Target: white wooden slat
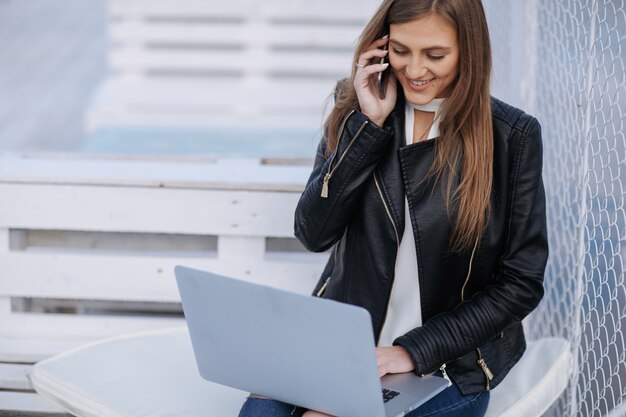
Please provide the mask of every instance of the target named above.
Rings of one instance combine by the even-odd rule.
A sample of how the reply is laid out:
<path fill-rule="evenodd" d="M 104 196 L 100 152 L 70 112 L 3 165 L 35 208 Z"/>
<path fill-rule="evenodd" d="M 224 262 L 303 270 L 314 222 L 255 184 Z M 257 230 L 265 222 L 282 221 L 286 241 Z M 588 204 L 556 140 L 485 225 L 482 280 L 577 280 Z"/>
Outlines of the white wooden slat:
<path fill-rule="evenodd" d="M 11 308 L 12 310 L 11 303 L 11 298 L 7 297 L 0 296 L 0 319 L 5 316 L 11 313 Z"/>
<path fill-rule="evenodd" d="M 207 190 L 203 191 L 178 189 L 164 190 L 129 187 L 97 187 L 53 185 L 0 184 L 0 227 L 8 226 L 19 229 L 68 230 L 167 233 L 199 235 L 215 235 L 293 237 L 293 214 L 299 195 L 294 193 L 275 193 L 220 191 Z"/>
<path fill-rule="evenodd" d="M 32 369 L 32 365 L 20 364 L 0 363 L 0 389 L 23 390 L 32 390 L 33 388 L 27 376 Z"/>
<path fill-rule="evenodd" d="M 109 5 L 110 14 L 116 17 L 135 18 L 142 18 L 148 16 L 219 16 L 227 17 L 250 16 L 304 18 L 312 18 L 328 20 L 352 20 L 361 21 L 369 18 L 380 3 L 380 0 L 362 0 L 357 8 L 350 2 L 343 3 L 331 0 L 318 0 L 314 2 L 298 0 L 291 0 L 287 2 L 283 0 L 232 0 L 228 2 L 210 2 L 198 0 L 179 0 L 175 2 L 168 1 L 146 0 L 110 0 Z"/>
<path fill-rule="evenodd" d="M 265 137 L 273 132 L 280 134 L 282 130 L 291 128 L 299 132 L 314 132 L 322 126 L 324 110 L 324 105 L 326 98 L 312 103 L 306 102 L 294 103 L 290 101 L 279 102 L 275 104 L 259 102 L 251 103 L 245 106 L 237 105 L 230 106 L 226 105 L 211 104 L 181 103 L 177 102 L 167 103 L 148 103 L 145 98 L 138 97 L 125 102 L 121 100 L 114 102 L 105 102 L 97 109 L 102 113 L 116 113 L 127 114 L 134 118 L 142 114 L 157 116 L 168 120 L 182 118 L 186 120 L 194 120 L 201 117 L 199 124 L 208 130 L 223 129 L 225 135 L 233 131 L 235 126 L 244 124 L 251 135 L 256 135 L 252 127 L 258 126 L 258 137 Z M 157 120 L 149 126 L 156 128 L 167 125 L 166 121 L 161 123 Z M 183 123 L 179 123 L 183 132 L 192 126 Z M 237 149 L 234 145 L 231 153 L 236 153 Z M 221 133 L 213 131 L 211 135 L 218 135 Z M 113 123 L 108 123 L 109 126 L 117 126 Z"/>
<path fill-rule="evenodd" d="M 247 116 L 238 106 L 226 102 L 221 105 L 210 100 L 201 102 L 192 98 L 187 102 L 180 100 L 164 101 L 150 101 L 150 97 L 145 97 L 140 94 L 124 97 L 120 96 L 113 100 L 109 100 L 98 97 L 93 104 L 96 111 L 112 113 L 121 112 L 128 114 L 133 118 L 137 114 L 147 114 L 158 115 L 167 119 L 174 117 L 184 116 L 189 113 L 194 117 L 200 116 L 208 120 L 203 125 L 208 128 L 217 128 L 232 129 L 233 125 L 229 125 L 225 122 L 221 121 L 224 116 L 237 116 L 240 124 L 242 120 L 248 121 Z M 150 126 L 158 127 L 164 124 L 157 122 Z M 169 91 L 177 96 L 183 92 Z M 205 90 L 205 94 L 211 94 L 212 90 Z M 252 124 L 259 125 L 259 123 L 251 120 Z M 113 123 L 108 123 L 109 126 L 117 126 Z M 183 129 L 191 126 L 182 125 Z M 250 105 L 247 109 L 252 110 Z"/>
<path fill-rule="evenodd" d="M 304 22 L 311 21 L 316 23 L 321 22 L 340 24 L 344 24 L 361 29 L 367 24 L 368 20 L 373 14 L 374 9 L 365 5 L 366 1 L 356 7 L 348 2 L 345 3 L 336 1 L 327 7 L 316 2 L 311 2 L 303 7 L 287 4 L 289 7 L 272 6 L 264 8 L 263 15 L 267 18 L 278 19 L 291 22 L 300 20 Z M 307 10 L 308 5 L 315 5 L 313 6 Z M 376 5 L 381 4 L 378 0 Z M 366 0 L 370 2 L 373 0 Z"/>
<path fill-rule="evenodd" d="M 238 236 L 220 236 L 218 239 L 218 256 L 219 260 L 233 260 L 246 263 L 248 264 L 255 261 L 263 260 L 265 253 L 265 238 L 254 238 Z"/>
<path fill-rule="evenodd" d="M 135 126 L 151 128 L 165 127 L 187 129 L 193 128 L 204 129 L 219 129 L 232 130 L 234 126 L 241 126 L 243 122 L 248 129 L 259 125 L 259 132 L 266 135 L 273 130 L 279 132 L 283 129 L 293 129 L 297 131 L 317 132 L 321 128 L 324 118 L 325 104 L 328 99 L 328 94 L 321 95 L 320 100 L 314 100 L 310 97 L 294 104 L 293 98 L 307 97 L 296 92 L 291 99 L 280 102 L 273 100 L 254 101 L 245 106 L 235 102 L 219 104 L 208 102 L 204 104 L 191 99 L 188 104 L 175 99 L 168 103 L 164 100 L 157 100 L 150 102 L 150 97 L 144 97 L 141 93 L 127 98 L 120 97 L 111 100 L 99 97 L 92 108 L 88 117 L 87 126 L 92 131 L 100 127 L 124 127 Z M 172 91 L 173 94 L 185 97 L 184 93 Z M 328 88 L 317 90 L 323 92 L 332 91 Z M 215 90 L 205 90 L 207 94 Z"/>
<path fill-rule="evenodd" d="M 132 102 L 137 104 L 154 105 L 167 104 L 171 105 L 202 106 L 214 106 L 209 110 L 218 110 L 218 106 L 227 107 L 241 106 L 242 104 L 251 105 L 245 101 L 251 102 L 255 105 L 277 105 L 281 103 L 287 103 L 291 106 L 314 104 L 321 107 L 323 102 L 333 91 L 336 85 L 337 80 L 309 80 L 305 83 L 301 80 L 292 81 L 288 80 L 267 80 L 263 82 L 249 83 L 241 79 L 232 80 L 187 78 L 146 78 L 139 81 L 120 77 L 114 77 L 108 79 L 99 89 L 94 101 L 114 102 L 115 98 L 123 102 Z M 214 94 L 217 90 L 225 94 Z"/>
<path fill-rule="evenodd" d="M 53 404 L 33 393 L 11 392 L 4 392 L 0 391 L 0 409 L 4 411 L 15 411 L 17 416 L 17 412 L 27 413 L 45 413 L 45 415 L 54 415 L 56 414 L 70 417 L 64 411 Z"/>
<path fill-rule="evenodd" d="M 7 296 L 3 296 L 0 292 L 0 322 L 8 319 L 8 317 L 11 313 L 12 307 L 11 302 L 11 298 Z M 10 249 L 10 237 L 9 228 L 0 228 L 0 254 L 7 253 Z M 4 278 L 5 281 L 6 279 L 0 272 L 0 284 Z"/>
<path fill-rule="evenodd" d="M 88 117 L 86 123 L 86 128 L 89 133 L 101 128 L 130 128 L 134 127 L 141 128 L 170 128 L 175 129 L 184 128 L 210 129 L 224 125 L 235 126 L 243 121 L 252 125 L 282 125 L 282 127 L 299 129 L 304 127 L 308 129 L 319 127 L 323 121 L 322 111 L 316 107 L 311 107 L 308 112 L 300 107 L 295 109 L 298 113 L 278 111 L 274 115 L 235 113 L 223 113 L 221 108 L 215 112 L 192 107 L 187 109 L 173 106 L 152 107 L 148 109 L 130 110 L 125 107 L 111 109 L 107 107 L 93 108 Z M 132 108 L 134 103 L 116 103 L 120 105 L 126 105 Z M 269 151 L 268 156 L 274 156 Z M 313 149 L 311 155 L 315 154 Z"/>
<path fill-rule="evenodd" d="M 308 132 L 315 132 L 321 128 L 324 117 L 324 110 L 321 102 L 308 106 L 300 104 L 290 107 L 288 102 L 279 106 L 257 106 L 257 111 L 249 109 L 231 109 L 224 107 L 211 109 L 204 106 L 165 104 L 143 106 L 140 100 L 136 103 L 132 101 L 125 102 L 121 101 L 114 103 L 105 103 L 94 108 L 87 122 L 89 129 L 93 131 L 97 128 L 106 128 L 121 129 L 135 126 L 150 129 L 168 128 L 181 129 L 181 134 L 190 129 L 207 130 L 207 134 L 216 134 L 214 130 L 224 127 L 228 129 L 243 124 L 248 128 L 255 126 L 263 126 L 260 130 L 261 134 L 269 135 L 272 130 L 271 126 L 280 126 L 278 133 L 283 129 L 291 129 L 308 134 L 314 139 L 314 134 Z M 233 148 L 227 155 L 237 154 L 237 149 Z M 273 156 L 272 151 L 265 151 L 269 156 Z M 315 153 L 311 148 L 311 156 Z"/>
<path fill-rule="evenodd" d="M 270 58 L 259 61 L 250 61 L 251 57 L 244 53 L 233 51 L 220 51 L 202 52 L 185 50 L 175 51 L 148 50 L 134 47 L 121 47 L 110 51 L 108 58 L 112 69 L 119 71 L 144 71 L 148 68 L 175 71 L 192 70 L 267 75 L 271 73 L 282 73 L 323 76 L 331 78 L 342 78 L 349 75 L 352 67 L 351 61 L 348 57 L 323 54 L 315 51 L 309 53 L 300 51 L 272 53 Z"/>
<path fill-rule="evenodd" d="M 226 82 L 201 82 L 197 80 L 182 80 L 144 79 L 140 82 L 122 78 L 113 78 L 104 83 L 93 100 L 88 122 L 91 126 L 121 126 L 131 124 L 135 120 L 142 121 L 142 115 L 152 116 L 152 126 L 163 126 L 174 119 L 178 120 L 181 127 L 189 128 L 188 124 L 200 125 L 206 128 L 232 130 L 234 126 L 240 126 L 242 121 L 250 128 L 257 126 L 260 133 L 289 128 L 314 131 L 321 129 L 326 104 L 336 84 L 336 79 L 313 82 L 270 82 L 249 84 L 241 80 Z"/>
<path fill-rule="evenodd" d="M 195 189 L 203 192 L 210 189 L 215 190 L 279 192 L 301 193 L 310 172 L 310 161 L 304 161 L 297 164 L 259 164 L 253 167 L 246 165 L 238 166 L 236 162 L 242 158 L 196 159 L 174 158 L 170 159 L 146 158 L 113 158 L 94 156 L 83 156 L 74 159 L 71 155 L 56 158 L 47 156 L 40 157 L 0 157 L 0 184 L 25 184 L 94 185 L 120 187 L 141 187 L 158 188 L 166 192 L 170 189 Z M 224 170 L 225 165 L 231 169 Z"/>
<path fill-rule="evenodd" d="M 224 17 L 228 18 L 239 17 L 247 11 L 246 7 L 250 9 L 255 8 L 256 0 L 233 0 L 226 2 L 211 2 L 195 0 L 179 0 L 175 2 L 167 1 L 149 1 L 141 0 L 125 1 L 112 0 L 108 1 L 109 13 L 112 17 L 133 18 L 158 17 L 163 16 L 169 17 L 180 16 L 203 16 Z"/>
<path fill-rule="evenodd" d="M 201 161 L 197 162 L 157 161 L 130 159 L 107 159 L 95 157 L 84 157 L 79 159 L 57 158 L 0 158 L 0 186 L 8 187 L 5 191 L 15 197 L 22 195 L 21 190 L 30 191 L 15 184 L 35 185 L 44 184 L 96 186 L 111 186 L 108 191 L 114 193 L 121 187 L 133 187 L 156 188 L 165 193 L 177 189 L 195 190 L 203 194 L 211 190 L 229 190 L 234 193 L 227 197 L 237 201 L 239 195 L 234 191 L 263 191 L 263 194 L 253 194 L 265 199 L 266 192 L 283 194 L 287 193 L 300 194 L 303 189 L 310 172 L 310 165 L 260 165 L 252 168 L 247 166 L 238 167 L 232 164 L 226 169 L 216 161 L 212 163 Z M 10 208 L 10 200 L 3 200 L 0 194 L 0 201 Z M 292 206 L 286 206 L 285 211 L 290 210 Z M 60 201 L 60 205 L 68 203 Z"/>
<path fill-rule="evenodd" d="M 280 0 L 257 0 L 259 4 L 258 12 L 263 14 L 266 17 L 287 17 L 295 19 L 300 18 L 314 18 L 318 19 L 363 22 L 363 26 L 380 4 L 380 0 L 360 0 L 357 5 L 351 2 L 344 2 L 332 0 L 317 0 L 313 2 L 306 0 L 291 0 L 287 2 Z"/>
<path fill-rule="evenodd" d="M 32 364 L 50 357 L 77 347 L 85 343 L 95 340 L 93 336 L 89 338 L 82 337 L 78 338 L 74 338 L 66 337 L 61 339 L 44 335 L 40 337 L 35 336 L 18 338 L 3 334 L 0 340 L 0 362 L 27 364 Z"/>
<path fill-rule="evenodd" d="M 5 296 L 95 300 L 106 300 L 179 302 L 179 298 L 173 274 L 173 267 L 182 261 L 170 259 L 163 260 L 137 256 L 137 257 L 120 254 L 120 256 L 105 256 L 73 255 L 59 251 L 59 254 L 36 254 L 28 252 L 19 252 L 0 255 L 0 259 L 3 264 L 0 269 L 3 279 L 0 283 L 0 294 Z"/>
<path fill-rule="evenodd" d="M 292 257 L 293 261 L 264 260 L 247 259 L 247 255 L 240 253 L 237 259 L 233 253 L 223 259 L 163 258 L 121 254 L 117 256 L 71 254 L 66 251 L 54 254 L 19 252 L 0 254 L 0 296 L 23 296 L 47 298 L 98 300 L 150 301 L 159 302 L 180 302 L 173 271 L 175 266 L 181 264 L 226 275 L 302 293 L 309 293 L 323 268 L 327 256 L 315 254 L 303 254 Z"/>
<path fill-rule="evenodd" d="M 4 321 L 10 320 L 10 317 L 12 313 L 12 304 L 11 297 L 0 295 L 0 323 Z M 4 280 L 6 283 L 6 278 L 7 277 L 3 276 L 0 271 L 0 284 Z"/>
<path fill-rule="evenodd" d="M 188 43 L 218 45 L 259 45 L 287 47 L 324 47 L 333 49 L 346 48 L 345 54 L 351 57 L 352 51 L 360 34 L 359 28 L 341 25 L 336 27 L 325 25 L 307 27 L 304 31 L 301 25 L 289 25 L 273 26 L 269 24 L 254 32 L 247 29 L 244 24 L 238 23 L 218 25 L 206 23 L 164 22 L 136 21 L 121 21 L 110 23 L 110 39 L 119 44 L 127 43 L 132 44 L 179 44 L 183 45 Z"/>
<path fill-rule="evenodd" d="M 25 313 L 14 313 L 9 319 L 0 323 L 0 332 L 3 336 L 1 340 L 16 338 L 26 338 L 55 340 L 68 339 L 96 340 L 101 338 L 140 331 L 174 327 L 186 325 L 183 318 L 138 317 L 95 315 L 61 314 Z"/>
<path fill-rule="evenodd" d="M 261 159 L 253 157 L 239 157 L 235 158 L 221 158 L 216 161 L 216 165 L 217 165 L 222 169 L 251 170 L 255 170 L 259 168 L 262 163 Z"/>
<path fill-rule="evenodd" d="M 0 252 L 9 250 L 10 246 L 10 238 L 9 229 L 7 228 L 0 228 Z"/>

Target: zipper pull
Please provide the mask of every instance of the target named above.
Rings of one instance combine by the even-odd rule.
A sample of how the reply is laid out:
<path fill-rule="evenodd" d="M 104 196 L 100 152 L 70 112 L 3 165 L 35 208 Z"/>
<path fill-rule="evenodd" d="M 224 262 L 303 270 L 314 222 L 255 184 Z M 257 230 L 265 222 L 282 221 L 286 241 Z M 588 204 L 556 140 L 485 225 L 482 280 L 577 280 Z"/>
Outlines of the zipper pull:
<path fill-rule="evenodd" d="M 328 184 L 330 179 L 331 175 L 332 174 L 328 173 L 324 176 L 321 194 L 322 199 L 323 198 L 328 198 L 329 186 Z"/>
<path fill-rule="evenodd" d="M 329 276 L 325 281 L 324 283 L 320 289 L 316 294 L 317 297 L 321 297 L 330 281 L 331 277 Z"/>
<path fill-rule="evenodd" d="M 494 376 L 490 370 L 487 366 L 486 361 L 485 363 L 484 359 L 480 358 L 478 361 L 478 363 L 481 368 L 485 374 L 489 381 L 493 380 Z"/>
<path fill-rule="evenodd" d="M 452 382 L 448 375 L 446 371 L 446 364 L 444 363 L 440 368 L 441 373 L 442 371 L 443 378 L 447 380 L 448 382 L 448 387 L 452 386 Z"/>
<path fill-rule="evenodd" d="M 480 349 L 481 348 L 476 348 L 478 358 L 477 363 L 485 375 L 486 379 L 487 379 L 486 384 L 486 391 L 490 391 L 490 382 L 494 377 L 493 373 L 491 372 L 482 356 Z"/>
<path fill-rule="evenodd" d="M 487 379 L 486 386 L 486 391 L 490 391 L 490 382 L 493 378 L 494 377 L 492 373 L 488 367 L 484 359 L 480 358 L 477 362 L 480 367 L 485 375 Z"/>

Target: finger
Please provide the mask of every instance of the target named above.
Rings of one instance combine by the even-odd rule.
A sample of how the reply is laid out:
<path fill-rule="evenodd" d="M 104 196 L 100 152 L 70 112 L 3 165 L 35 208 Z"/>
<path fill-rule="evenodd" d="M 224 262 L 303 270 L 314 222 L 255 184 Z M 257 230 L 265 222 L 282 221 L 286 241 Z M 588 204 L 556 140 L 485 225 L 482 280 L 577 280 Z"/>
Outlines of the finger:
<path fill-rule="evenodd" d="M 302 417 L 332 417 L 330 415 L 315 411 L 311 410 L 309 410 L 305 412 Z"/>
<path fill-rule="evenodd" d="M 376 40 L 369 45 L 367 49 L 370 49 L 379 48 L 384 45 L 388 43 L 389 37 L 389 35 L 385 35 L 385 36 Z"/>
<path fill-rule="evenodd" d="M 372 81 L 372 76 L 381 72 L 385 70 L 389 66 L 388 62 L 384 64 L 377 64 L 369 65 L 365 67 L 359 69 L 356 73 L 354 83 L 355 87 L 360 87 L 364 88 L 370 85 Z"/>
<path fill-rule="evenodd" d="M 362 65 L 368 65 L 371 60 L 376 57 L 381 58 L 382 58 L 388 54 L 388 51 L 387 51 L 380 49 L 371 49 L 361 54 L 358 59 L 357 62 Z"/>
<path fill-rule="evenodd" d="M 252 393 L 248 396 L 251 398 L 267 399 L 271 399 L 268 397 Z"/>
<path fill-rule="evenodd" d="M 364 78 L 368 78 L 370 76 L 384 71 L 388 68 L 389 64 L 390 63 L 385 63 L 383 64 L 375 64 L 369 65 L 363 68 L 361 68 L 361 74 Z"/>

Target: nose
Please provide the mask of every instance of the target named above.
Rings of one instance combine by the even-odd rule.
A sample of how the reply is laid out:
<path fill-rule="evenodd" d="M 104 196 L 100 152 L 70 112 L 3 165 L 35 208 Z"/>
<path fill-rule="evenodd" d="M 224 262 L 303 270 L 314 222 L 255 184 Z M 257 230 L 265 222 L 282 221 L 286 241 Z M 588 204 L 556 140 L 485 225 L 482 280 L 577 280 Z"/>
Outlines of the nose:
<path fill-rule="evenodd" d="M 423 76 L 427 74 L 427 68 L 424 66 L 423 61 L 418 58 L 413 58 L 408 64 L 405 69 L 406 76 L 411 79 L 418 79 Z"/>

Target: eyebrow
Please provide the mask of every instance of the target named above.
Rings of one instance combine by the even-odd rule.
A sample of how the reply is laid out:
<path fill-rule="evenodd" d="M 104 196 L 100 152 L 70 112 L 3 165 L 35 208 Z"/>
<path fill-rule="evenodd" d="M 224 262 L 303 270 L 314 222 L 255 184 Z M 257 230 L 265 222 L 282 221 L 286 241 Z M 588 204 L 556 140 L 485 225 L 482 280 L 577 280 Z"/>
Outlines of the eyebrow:
<path fill-rule="evenodd" d="M 438 50 L 436 51 L 447 52 L 451 50 L 451 48 L 449 47 L 436 45 L 426 48 L 424 48 L 423 51 L 428 51 L 426 52 Z M 410 48 L 398 41 L 394 39 L 390 39 L 389 42 L 406 49 L 410 49 Z"/>

